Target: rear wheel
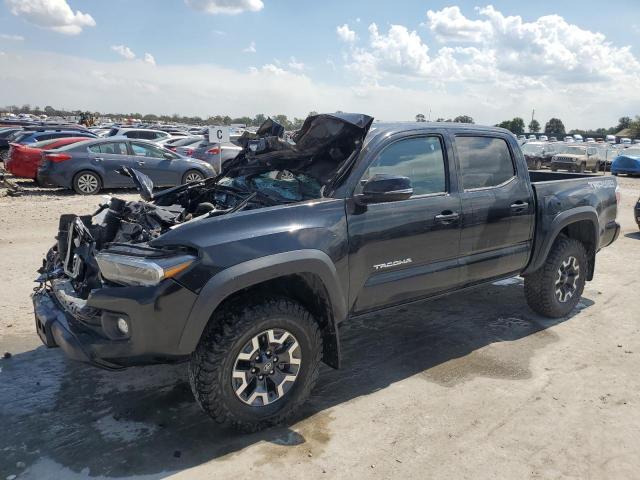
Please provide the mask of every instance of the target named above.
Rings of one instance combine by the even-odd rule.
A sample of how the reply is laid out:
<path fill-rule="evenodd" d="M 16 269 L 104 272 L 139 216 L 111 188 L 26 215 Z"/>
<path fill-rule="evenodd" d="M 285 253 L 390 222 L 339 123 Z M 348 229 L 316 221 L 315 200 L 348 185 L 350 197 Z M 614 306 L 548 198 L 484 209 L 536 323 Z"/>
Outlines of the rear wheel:
<path fill-rule="evenodd" d="M 196 170 L 191 170 L 186 172 L 183 176 L 182 181 L 183 184 L 198 181 L 200 181 L 204 179 L 204 175 L 200 172 Z"/>
<path fill-rule="evenodd" d="M 189 374 L 191 388 L 198 403 L 203 410 L 219 423 L 227 423 L 246 431 L 254 431 L 290 420 L 308 397 L 318 377 L 322 346 L 322 337 L 318 324 L 308 311 L 299 304 L 287 299 L 270 299 L 254 305 L 237 309 L 228 308 L 216 314 L 216 319 L 208 325 L 190 361 Z"/>
<path fill-rule="evenodd" d="M 588 267 L 587 254 L 582 243 L 574 239 L 569 239 L 563 235 L 556 240 L 549 253 L 544 265 L 537 271 L 525 277 L 525 294 L 527 302 L 534 311 L 544 316 L 552 318 L 558 318 L 566 315 L 572 311 L 580 300 L 585 285 Z"/>
<path fill-rule="evenodd" d="M 73 188 L 77 194 L 88 195 L 98 193 L 102 187 L 102 182 L 100 176 L 94 172 L 90 171 L 82 171 L 75 175 L 73 182 Z"/>

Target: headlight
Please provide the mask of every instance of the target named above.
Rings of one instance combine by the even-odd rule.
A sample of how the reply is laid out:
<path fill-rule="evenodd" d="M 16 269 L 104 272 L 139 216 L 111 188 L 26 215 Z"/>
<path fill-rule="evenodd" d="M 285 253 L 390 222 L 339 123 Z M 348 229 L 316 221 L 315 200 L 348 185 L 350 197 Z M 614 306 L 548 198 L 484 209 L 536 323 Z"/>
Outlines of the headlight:
<path fill-rule="evenodd" d="M 155 259 L 108 253 L 97 253 L 96 259 L 102 275 L 106 279 L 118 283 L 128 285 L 146 286 L 157 285 L 161 280 L 175 276 L 190 266 L 197 258 L 190 255 L 181 255 L 165 258 L 159 258 Z"/>

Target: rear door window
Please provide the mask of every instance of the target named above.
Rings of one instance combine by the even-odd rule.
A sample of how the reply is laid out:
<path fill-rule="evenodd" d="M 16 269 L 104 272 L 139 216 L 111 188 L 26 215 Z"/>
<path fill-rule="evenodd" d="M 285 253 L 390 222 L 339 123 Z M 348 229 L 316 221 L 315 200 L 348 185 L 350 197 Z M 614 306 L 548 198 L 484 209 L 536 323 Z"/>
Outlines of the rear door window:
<path fill-rule="evenodd" d="M 515 175 L 514 163 L 506 141 L 500 138 L 477 136 L 458 136 L 455 140 L 459 160 L 463 186 L 465 190 L 494 187 L 503 184 Z"/>

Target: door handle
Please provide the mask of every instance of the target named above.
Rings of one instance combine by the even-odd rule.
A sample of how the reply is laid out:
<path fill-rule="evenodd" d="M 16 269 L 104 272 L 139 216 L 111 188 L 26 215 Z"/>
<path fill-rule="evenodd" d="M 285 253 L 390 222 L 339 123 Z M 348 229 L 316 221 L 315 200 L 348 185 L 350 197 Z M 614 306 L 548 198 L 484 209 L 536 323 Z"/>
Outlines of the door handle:
<path fill-rule="evenodd" d="M 530 205 L 526 202 L 520 200 L 510 205 L 511 209 L 517 212 L 519 212 L 524 210 Z"/>
<path fill-rule="evenodd" d="M 445 224 L 450 223 L 458 219 L 460 214 L 456 212 L 446 211 L 435 216 L 435 220 L 438 222 L 443 223 Z"/>
<path fill-rule="evenodd" d="M 101 157 L 94 157 L 94 160 L 97 162 L 102 162 L 104 159 Z"/>
<path fill-rule="evenodd" d="M 139 161 L 137 162 L 139 166 L 140 164 L 141 166 L 145 164 L 145 162 L 143 161 Z"/>

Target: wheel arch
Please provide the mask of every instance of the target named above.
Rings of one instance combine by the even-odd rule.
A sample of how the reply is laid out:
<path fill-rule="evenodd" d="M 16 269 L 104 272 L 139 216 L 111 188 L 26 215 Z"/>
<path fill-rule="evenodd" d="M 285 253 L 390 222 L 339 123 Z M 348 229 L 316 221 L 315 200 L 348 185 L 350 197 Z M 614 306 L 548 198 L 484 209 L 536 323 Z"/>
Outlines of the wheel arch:
<path fill-rule="evenodd" d="M 346 299 L 341 290 L 338 275 L 333 262 L 324 252 L 317 250 L 297 250 L 289 252 L 262 257 L 239 264 L 222 271 L 210 279 L 200 293 L 182 333 L 179 345 L 180 352 L 189 353 L 194 351 L 207 324 L 211 321 L 215 321 L 215 313 L 239 298 L 255 298 L 268 295 L 285 296 L 297 301 L 310 311 L 320 324 L 323 335 L 323 361 L 334 368 L 340 368 L 340 353 L 338 325 L 347 315 Z"/>
<path fill-rule="evenodd" d="M 529 274 L 534 272 L 541 268 L 545 261 L 556 239 L 561 235 L 580 241 L 585 247 L 589 264 L 587 280 L 592 280 L 595 267 L 595 255 L 599 247 L 599 225 L 597 213 L 593 207 L 579 207 L 561 213 L 554 219 L 544 235 L 543 243 L 534 255 L 529 265 L 524 273 Z"/>

